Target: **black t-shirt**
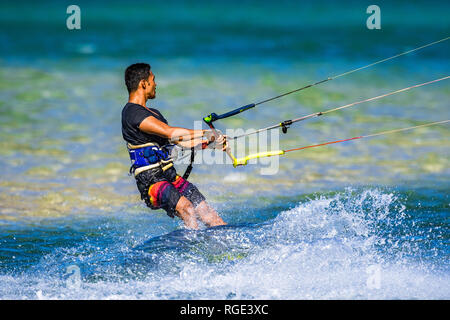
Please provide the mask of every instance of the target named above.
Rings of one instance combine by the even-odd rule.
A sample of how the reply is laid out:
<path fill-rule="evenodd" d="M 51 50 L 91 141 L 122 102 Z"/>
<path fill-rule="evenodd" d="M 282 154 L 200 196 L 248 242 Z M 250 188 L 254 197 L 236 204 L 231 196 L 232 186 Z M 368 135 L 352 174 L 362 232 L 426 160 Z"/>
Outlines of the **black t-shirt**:
<path fill-rule="evenodd" d="M 151 111 L 140 105 L 128 102 L 124 107 L 122 111 L 122 134 L 125 141 L 133 145 L 138 145 L 147 143 L 151 142 L 159 144 L 161 146 L 168 144 L 169 140 L 158 136 L 146 133 L 140 130 L 139 127 L 142 121 L 147 117 L 152 116 L 161 121 L 167 124 L 168 122 L 158 110 L 153 108 L 147 108 L 151 110 Z"/>

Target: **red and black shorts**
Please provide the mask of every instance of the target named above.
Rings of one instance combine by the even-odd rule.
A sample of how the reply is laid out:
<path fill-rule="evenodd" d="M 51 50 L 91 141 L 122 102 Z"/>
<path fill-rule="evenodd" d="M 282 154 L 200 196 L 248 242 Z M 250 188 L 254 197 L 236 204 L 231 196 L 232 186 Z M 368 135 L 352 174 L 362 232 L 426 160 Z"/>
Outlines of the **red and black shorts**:
<path fill-rule="evenodd" d="M 180 198 L 183 196 L 193 203 L 194 207 L 198 206 L 205 198 L 200 192 L 197 187 L 181 177 L 177 175 L 176 170 L 172 167 L 163 172 L 160 168 L 148 170 L 142 172 L 135 176 L 136 180 L 137 186 L 141 194 L 141 199 L 144 200 L 148 207 L 155 209 L 164 209 L 170 217 L 174 217 L 176 212 L 175 208 Z"/>

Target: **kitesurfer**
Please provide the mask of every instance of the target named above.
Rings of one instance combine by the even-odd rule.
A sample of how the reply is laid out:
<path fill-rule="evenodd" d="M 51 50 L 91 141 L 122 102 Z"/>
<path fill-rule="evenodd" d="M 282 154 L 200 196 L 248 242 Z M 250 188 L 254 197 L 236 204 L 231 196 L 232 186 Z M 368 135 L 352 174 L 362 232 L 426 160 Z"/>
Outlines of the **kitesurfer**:
<path fill-rule="evenodd" d="M 128 103 L 124 107 L 122 111 L 122 135 L 127 144 L 132 163 L 130 171 L 134 173 L 138 189 L 141 193 L 141 197 L 151 209 L 164 209 L 170 217 L 178 216 L 183 220 L 186 227 L 197 229 L 199 220 L 208 226 L 217 226 L 226 224 L 216 211 L 210 206 L 195 185 L 178 175 L 173 165 L 173 161 L 170 157 L 168 146 L 175 144 L 188 148 L 209 144 L 214 140 L 216 148 L 226 150 L 226 137 L 220 134 L 215 136 L 211 130 L 194 130 L 169 126 L 167 121 L 159 110 L 147 106 L 147 100 L 156 98 L 156 86 L 155 77 L 149 64 L 143 63 L 136 63 L 128 67 L 125 72 L 125 82 L 129 95 Z"/>

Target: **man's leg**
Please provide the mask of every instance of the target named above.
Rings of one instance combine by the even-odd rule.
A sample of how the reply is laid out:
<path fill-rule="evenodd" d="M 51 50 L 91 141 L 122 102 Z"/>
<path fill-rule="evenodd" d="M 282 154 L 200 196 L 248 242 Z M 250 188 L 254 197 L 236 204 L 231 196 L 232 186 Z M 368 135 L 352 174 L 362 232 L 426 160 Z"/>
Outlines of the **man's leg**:
<path fill-rule="evenodd" d="M 227 225 L 223 220 L 213 208 L 208 205 L 206 201 L 202 201 L 195 209 L 193 205 L 186 197 L 182 196 L 178 202 L 176 208 L 177 215 L 182 219 L 186 227 L 194 229 L 198 229 L 197 217 L 205 224 L 210 227 L 222 225 Z"/>
<path fill-rule="evenodd" d="M 184 223 L 187 228 L 196 229 L 198 229 L 198 225 L 196 216 L 196 212 L 193 205 L 186 197 L 182 196 L 181 196 L 176 206 L 176 214 L 182 219 Z"/>
<path fill-rule="evenodd" d="M 175 180 L 171 183 L 179 192 L 189 203 L 189 205 L 185 204 L 185 202 L 181 203 L 180 206 L 186 207 L 189 213 L 192 208 L 195 212 L 195 215 L 204 223 L 208 226 L 213 226 L 224 225 L 226 224 L 214 209 L 208 205 L 204 197 L 197 188 L 197 187 L 181 177 L 177 176 Z M 180 216 L 184 221 L 182 214 L 181 212 Z M 190 216 L 189 219 L 193 219 Z"/>
<path fill-rule="evenodd" d="M 210 227 L 222 225 L 226 225 L 226 224 L 216 211 L 205 201 L 202 201 L 195 209 L 196 214 L 201 221 Z"/>
<path fill-rule="evenodd" d="M 146 200 L 146 204 L 153 209 L 159 209 L 161 208 L 165 210 L 169 216 L 173 218 L 175 215 L 181 218 L 187 228 L 198 229 L 198 225 L 195 210 L 193 204 L 186 197 L 182 196 L 172 184 L 166 180 L 162 180 L 151 185 L 148 189 L 148 197 Z M 143 183 L 140 190 L 145 190 L 145 186 Z"/>

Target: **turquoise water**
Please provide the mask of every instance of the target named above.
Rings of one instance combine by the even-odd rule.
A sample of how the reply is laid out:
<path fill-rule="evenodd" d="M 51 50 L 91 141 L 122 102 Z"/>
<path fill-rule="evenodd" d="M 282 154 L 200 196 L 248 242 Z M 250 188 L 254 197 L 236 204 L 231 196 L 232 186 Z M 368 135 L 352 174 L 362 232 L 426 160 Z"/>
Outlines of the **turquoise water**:
<path fill-rule="evenodd" d="M 82 30 L 69 32 L 65 26 L 67 4 L 54 1 L 16 3 L 4 1 L 0 4 L 0 269 L 0 299 L 192 299 L 411 299 L 450 298 L 449 241 L 449 131 L 446 125 L 293 153 L 280 159 L 277 175 L 261 175 L 264 162 L 234 169 L 231 165 L 196 165 L 190 178 L 231 226 L 197 231 L 184 230 L 179 220 L 171 220 L 161 211 L 151 211 L 140 201 L 133 178 L 128 176 L 129 161 L 120 132 L 120 111 L 127 98 L 122 80 L 124 67 L 136 61 L 148 61 L 152 66 L 158 86 L 152 106 L 160 109 L 172 125 L 192 127 L 193 122 L 212 112 L 224 112 L 443 38 L 449 35 L 448 2 L 378 2 L 382 12 L 382 30 L 365 29 L 366 7 L 373 3 L 318 1 L 309 3 L 257 1 L 221 2 L 133 2 L 133 6 L 116 1 L 90 3 L 78 1 L 82 14 Z M 375 67 L 272 102 L 216 124 L 222 130 L 233 128 L 254 129 L 449 75 L 448 41 Z M 287 135 L 280 134 L 279 145 L 283 149 L 449 119 L 449 85 L 445 81 L 292 126 Z M 379 282 L 371 286 L 373 269 Z M 73 283 L 76 268 L 81 282 Z"/>

